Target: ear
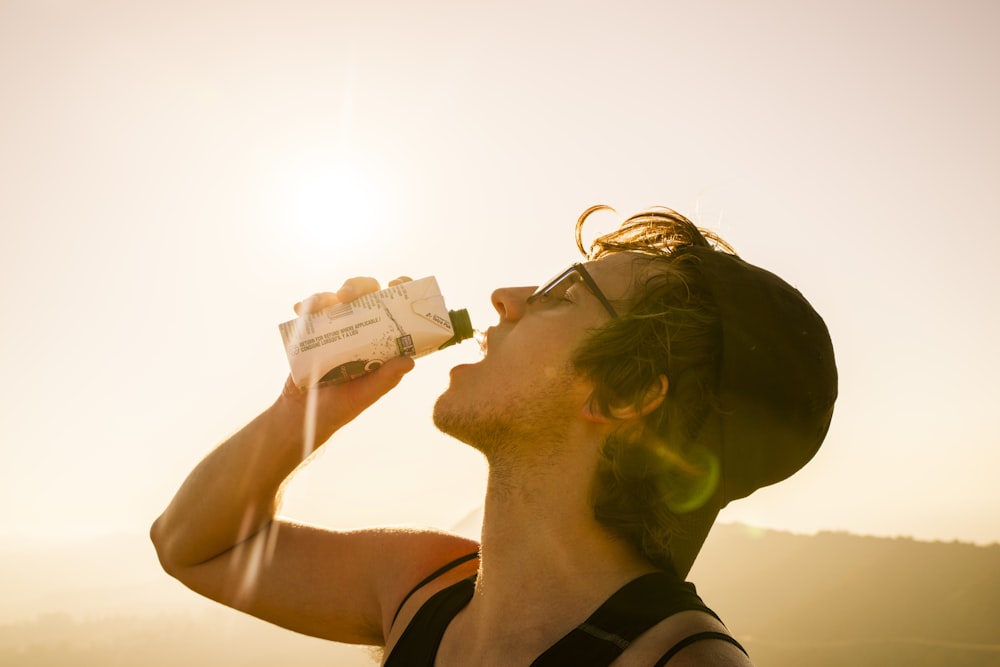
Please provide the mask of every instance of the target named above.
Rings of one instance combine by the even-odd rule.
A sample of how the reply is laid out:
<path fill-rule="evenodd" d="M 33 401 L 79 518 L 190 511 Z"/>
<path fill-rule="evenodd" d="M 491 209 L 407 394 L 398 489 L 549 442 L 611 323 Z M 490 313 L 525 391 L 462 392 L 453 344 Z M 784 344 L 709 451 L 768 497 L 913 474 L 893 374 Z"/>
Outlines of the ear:
<path fill-rule="evenodd" d="M 661 374 L 656 381 L 650 384 L 638 406 L 630 404 L 611 406 L 610 415 L 604 415 L 593 401 L 589 401 L 584 405 L 583 412 L 584 419 L 605 424 L 611 421 L 622 421 L 645 416 L 660 406 L 667 395 L 669 384 L 667 377 Z"/>

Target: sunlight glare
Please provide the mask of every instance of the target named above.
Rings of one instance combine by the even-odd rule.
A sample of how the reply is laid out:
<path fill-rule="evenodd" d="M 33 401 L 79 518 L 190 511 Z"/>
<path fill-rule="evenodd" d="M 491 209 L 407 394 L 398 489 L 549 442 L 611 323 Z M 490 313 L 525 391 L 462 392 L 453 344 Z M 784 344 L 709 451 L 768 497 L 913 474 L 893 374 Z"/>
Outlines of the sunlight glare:
<path fill-rule="evenodd" d="M 287 211 L 291 224 L 286 230 L 293 237 L 289 239 L 298 249 L 311 248 L 361 247 L 373 239 L 381 214 L 379 193 L 361 165 L 344 161 L 311 166 L 297 175 L 287 189 Z"/>

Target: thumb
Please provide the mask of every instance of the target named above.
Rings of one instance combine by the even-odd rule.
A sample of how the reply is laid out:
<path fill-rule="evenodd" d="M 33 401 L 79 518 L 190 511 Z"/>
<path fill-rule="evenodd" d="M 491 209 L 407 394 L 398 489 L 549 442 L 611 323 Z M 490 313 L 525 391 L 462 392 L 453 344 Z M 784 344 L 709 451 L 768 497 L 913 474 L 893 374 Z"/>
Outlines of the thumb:
<path fill-rule="evenodd" d="M 388 360 L 378 369 L 361 377 L 339 385 L 334 385 L 341 393 L 340 399 L 346 406 L 346 411 L 351 419 L 367 408 L 392 389 L 398 385 L 404 375 L 413 369 L 415 364 L 414 360 L 409 357 L 395 357 Z"/>
<path fill-rule="evenodd" d="M 384 393 L 394 387 L 401 381 L 402 377 L 411 371 L 415 366 L 414 358 L 407 356 L 392 357 L 384 363 L 379 369 L 369 375 L 380 385 L 384 385 L 385 389 L 380 393 Z"/>

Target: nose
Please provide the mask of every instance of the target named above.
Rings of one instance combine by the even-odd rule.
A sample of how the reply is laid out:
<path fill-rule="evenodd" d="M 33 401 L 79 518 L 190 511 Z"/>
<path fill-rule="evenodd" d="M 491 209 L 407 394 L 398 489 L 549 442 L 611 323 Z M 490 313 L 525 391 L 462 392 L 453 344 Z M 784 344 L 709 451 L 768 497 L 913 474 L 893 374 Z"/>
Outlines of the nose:
<path fill-rule="evenodd" d="M 495 289 L 491 297 L 492 303 L 499 315 L 501 321 L 517 321 L 523 316 L 526 306 L 526 299 L 535 291 L 535 287 L 507 287 Z"/>

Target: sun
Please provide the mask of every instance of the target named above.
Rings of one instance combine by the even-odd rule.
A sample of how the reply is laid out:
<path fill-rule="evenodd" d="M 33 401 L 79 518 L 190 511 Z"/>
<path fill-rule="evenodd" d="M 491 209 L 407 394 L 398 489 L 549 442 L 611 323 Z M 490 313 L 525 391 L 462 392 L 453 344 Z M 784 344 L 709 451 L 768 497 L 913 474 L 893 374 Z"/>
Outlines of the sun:
<path fill-rule="evenodd" d="M 291 226 L 301 240 L 308 244 L 330 245 L 361 244 L 370 237 L 380 217 L 379 198 L 376 187 L 360 165 L 341 161 L 313 165 L 302 171 L 289 187 L 288 196 L 288 210 Z"/>

